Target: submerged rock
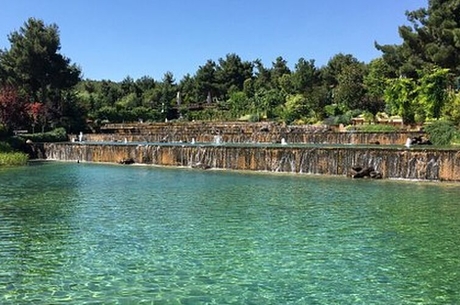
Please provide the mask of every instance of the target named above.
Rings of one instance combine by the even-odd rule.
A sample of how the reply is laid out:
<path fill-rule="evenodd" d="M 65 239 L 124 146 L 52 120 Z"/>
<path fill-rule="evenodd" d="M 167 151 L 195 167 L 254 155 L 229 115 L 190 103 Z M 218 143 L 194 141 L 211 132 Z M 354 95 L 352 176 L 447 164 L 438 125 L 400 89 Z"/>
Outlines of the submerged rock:
<path fill-rule="evenodd" d="M 212 167 L 208 165 L 200 162 L 193 164 L 190 166 L 195 169 L 200 169 L 205 170 L 210 168 Z"/>
<path fill-rule="evenodd" d="M 381 179 L 383 178 L 382 174 L 374 169 L 373 167 L 369 167 L 363 168 L 359 166 L 354 166 L 353 168 L 352 166 L 351 174 L 352 178 L 364 178 Z"/>
<path fill-rule="evenodd" d="M 427 138 L 423 136 L 417 136 L 419 137 L 415 137 L 411 138 L 411 145 L 432 145 L 432 142 Z"/>
<path fill-rule="evenodd" d="M 135 162 L 133 158 L 126 158 L 128 159 L 123 159 L 117 163 L 121 164 L 126 164 L 124 165 L 134 164 Z"/>

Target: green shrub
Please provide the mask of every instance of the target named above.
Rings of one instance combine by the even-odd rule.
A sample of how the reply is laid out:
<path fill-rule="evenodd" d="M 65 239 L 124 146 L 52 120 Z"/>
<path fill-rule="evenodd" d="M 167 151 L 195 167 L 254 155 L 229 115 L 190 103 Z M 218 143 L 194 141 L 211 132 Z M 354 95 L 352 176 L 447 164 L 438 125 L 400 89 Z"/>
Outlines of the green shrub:
<path fill-rule="evenodd" d="M 251 114 L 249 118 L 249 122 L 259 122 L 260 120 L 260 116 L 257 114 Z"/>
<path fill-rule="evenodd" d="M 6 137 L 8 133 L 6 128 L 5 125 L 4 125 L 0 123 L 0 138 L 2 138 Z"/>
<path fill-rule="evenodd" d="M 348 128 L 346 129 L 351 128 L 356 131 L 370 133 L 392 132 L 398 132 L 399 130 L 397 127 L 389 125 L 379 124 L 364 124 L 362 125 L 355 125 L 347 127 Z"/>
<path fill-rule="evenodd" d="M 12 150 L 11 145 L 5 142 L 0 142 L 0 152 L 7 153 L 7 152 L 11 152 Z"/>
<path fill-rule="evenodd" d="M 0 166 L 13 166 L 26 165 L 28 160 L 28 155 L 23 153 L 15 152 L 7 152 L 9 153 L 0 152 Z"/>
<path fill-rule="evenodd" d="M 66 131 L 64 128 L 57 128 L 53 130 L 48 132 L 42 133 L 27 134 L 23 134 L 17 137 L 25 141 L 29 139 L 34 142 L 59 142 L 68 141 L 68 139 Z"/>
<path fill-rule="evenodd" d="M 458 145 L 456 146 L 460 145 L 460 132 L 457 132 L 453 139 L 452 140 L 451 144 L 454 145 Z"/>
<path fill-rule="evenodd" d="M 458 134 L 458 132 L 455 126 L 452 122 L 443 120 L 438 120 L 440 121 L 435 121 L 426 126 L 425 130 L 431 142 L 435 145 L 450 145 L 453 140 Z"/>

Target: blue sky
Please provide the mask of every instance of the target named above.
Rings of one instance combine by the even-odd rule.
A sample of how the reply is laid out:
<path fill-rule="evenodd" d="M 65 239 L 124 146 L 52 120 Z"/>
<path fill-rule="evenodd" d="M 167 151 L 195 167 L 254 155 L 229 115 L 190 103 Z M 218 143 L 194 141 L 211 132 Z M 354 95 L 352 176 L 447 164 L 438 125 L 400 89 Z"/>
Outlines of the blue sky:
<path fill-rule="evenodd" d="M 408 24 L 404 12 L 427 6 L 428 0 L 352 0 L 348 1 L 332 0 L 287 0 L 283 1 L 267 0 L 170 0 L 166 1 L 144 0 L 0 0 L 0 49 L 9 48 L 8 34 L 20 28 L 29 17 L 41 18 L 47 24 L 56 23 L 60 30 L 61 52 L 82 68 L 84 78 L 99 80 L 104 79 L 120 81 L 128 75 L 135 79 L 147 75 L 161 81 L 165 72 L 171 71 L 178 82 L 186 73 L 194 74 L 200 65 L 204 65 L 208 59 L 216 60 L 234 52 L 244 60 L 260 59 L 269 68 L 278 56 L 282 56 L 292 69 L 299 58 L 314 59 L 318 67 L 325 65 L 331 57 L 339 53 L 351 54 L 361 61 L 367 62 L 381 55 L 374 47 L 374 41 L 384 44 L 399 44 L 398 26 Z"/>

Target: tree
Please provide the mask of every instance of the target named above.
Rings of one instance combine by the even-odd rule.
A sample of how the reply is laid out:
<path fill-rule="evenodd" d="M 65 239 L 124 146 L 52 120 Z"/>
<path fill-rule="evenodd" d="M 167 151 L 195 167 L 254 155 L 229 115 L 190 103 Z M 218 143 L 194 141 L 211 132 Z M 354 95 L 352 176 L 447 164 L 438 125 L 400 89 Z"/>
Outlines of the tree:
<path fill-rule="evenodd" d="M 322 84 L 320 84 L 313 87 L 306 95 L 306 101 L 311 111 L 312 116 L 318 121 L 323 120 L 326 114 L 325 109 L 326 106 L 331 103 L 331 97 L 329 93 L 329 88 Z"/>
<path fill-rule="evenodd" d="M 247 114 L 252 110 L 251 108 L 250 101 L 243 91 L 235 91 L 231 93 L 230 92 L 230 96 L 227 102 L 232 117 L 237 118 L 243 115 Z"/>
<path fill-rule="evenodd" d="M 280 56 L 276 58 L 275 62 L 272 63 L 272 67 L 270 77 L 272 84 L 273 88 L 279 88 L 280 84 L 280 80 L 282 76 L 287 74 L 289 75 L 292 73 L 287 65 L 287 61 L 282 57 Z"/>
<path fill-rule="evenodd" d="M 132 92 L 125 95 L 116 102 L 116 104 L 115 104 L 117 109 L 123 109 L 130 110 L 136 107 L 141 106 L 141 101 L 136 94 L 137 93 Z"/>
<path fill-rule="evenodd" d="M 295 66 L 295 70 L 292 76 L 292 81 L 294 89 L 297 93 L 306 93 L 310 91 L 316 85 L 320 82 L 319 72 L 315 66 L 315 61 L 313 60 L 306 61 L 304 58 L 300 58 Z"/>
<path fill-rule="evenodd" d="M 98 100 L 98 108 L 100 108 L 104 106 L 114 106 L 118 99 L 119 99 L 123 96 L 123 92 L 119 84 L 111 81 L 103 80 L 102 79 L 100 86 L 100 90 L 97 98 Z"/>
<path fill-rule="evenodd" d="M 436 68 L 434 69 L 423 73 L 423 75 L 420 79 L 419 91 L 419 95 L 421 104 L 425 110 L 426 116 L 429 118 L 433 118 L 438 119 L 441 117 L 442 111 L 448 99 L 448 90 L 447 92 L 449 71 L 448 69 L 442 69 Z"/>
<path fill-rule="evenodd" d="M 254 86 L 255 90 L 262 89 L 271 89 L 271 73 L 269 69 L 265 68 L 261 60 L 259 59 L 258 59 L 254 61 L 254 65 L 256 70 L 255 75 L 255 79 Z"/>
<path fill-rule="evenodd" d="M 262 88 L 257 90 L 254 97 L 254 100 L 257 105 L 258 110 L 262 116 L 269 118 L 275 118 L 275 112 L 277 108 L 284 104 L 286 96 L 283 92 L 279 90 L 273 89 L 267 90 Z"/>
<path fill-rule="evenodd" d="M 381 58 L 378 58 L 371 61 L 368 65 L 367 73 L 364 77 L 363 82 L 364 87 L 366 96 L 365 95 L 365 100 L 366 104 L 363 110 L 367 110 L 374 114 L 384 111 L 385 100 L 384 102 L 385 89 L 387 85 L 387 79 L 395 77 L 390 73 L 391 69 L 385 61 Z"/>
<path fill-rule="evenodd" d="M 421 8 L 417 10 L 405 12 L 410 25 L 404 25 L 399 27 L 399 34 L 403 41 L 402 45 L 380 45 L 376 43 L 376 48 L 383 52 L 383 59 L 400 75 L 404 75 L 410 77 L 416 77 L 416 71 L 425 68 L 435 66 L 449 69 L 456 75 L 460 75 L 460 1 L 454 0 L 450 1 L 442 0 L 430 0 L 428 3 L 428 8 Z"/>
<path fill-rule="evenodd" d="M 205 65 L 199 67 L 197 71 L 195 76 L 197 95 L 195 102 L 201 102 L 205 101 L 209 93 L 212 96 L 219 96 L 220 92 L 216 74 L 217 66 L 215 62 L 211 60 L 208 60 Z"/>
<path fill-rule="evenodd" d="M 162 81 L 159 85 L 160 91 L 161 89 L 161 94 L 159 102 L 161 103 L 161 113 L 163 113 L 164 119 L 171 119 L 172 117 L 170 112 L 172 104 L 175 99 L 177 90 L 174 77 L 172 73 L 168 71 L 164 75 Z"/>
<path fill-rule="evenodd" d="M 221 86 L 221 93 L 224 99 L 232 91 L 239 91 L 243 90 L 244 83 L 246 79 L 250 79 L 252 75 L 253 66 L 251 62 L 246 61 L 242 61 L 238 55 L 234 54 L 228 54 L 225 59 L 221 58 L 219 60 L 219 65 L 216 70 L 216 76 L 217 80 Z"/>
<path fill-rule="evenodd" d="M 286 123 L 290 123 L 294 121 L 305 117 L 309 115 L 310 108 L 309 110 L 305 97 L 301 94 L 297 94 L 293 95 L 286 96 L 286 102 L 281 108 L 280 114 L 282 118 Z"/>
<path fill-rule="evenodd" d="M 364 110 L 364 98 L 365 92 L 363 83 L 364 73 L 364 68 L 362 64 L 357 63 L 355 64 L 351 64 L 343 67 L 339 74 L 337 75 L 337 79 L 338 83 L 335 89 L 335 94 L 334 101 L 338 104 L 343 105 L 345 109 L 349 110 L 358 109 Z"/>
<path fill-rule="evenodd" d="M 343 72 L 345 68 L 351 65 L 359 65 L 360 63 L 353 55 L 349 54 L 345 54 L 339 53 L 332 57 L 328 62 L 326 66 L 322 68 L 321 72 L 323 80 L 328 86 L 333 88 L 337 86 L 339 82 L 338 77 Z"/>
<path fill-rule="evenodd" d="M 46 110 L 44 104 L 38 102 L 34 102 L 28 105 L 27 109 L 30 119 L 31 117 L 32 133 L 35 133 L 35 127 L 40 124 L 43 126 L 45 122 L 46 114 Z"/>
<path fill-rule="evenodd" d="M 45 104 L 49 109 L 53 109 L 54 117 L 49 118 L 54 121 L 58 121 L 63 107 L 60 100 L 63 96 L 62 92 L 71 88 L 77 84 L 80 80 L 80 70 L 75 64 L 71 64 L 68 58 L 59 53 L 60 47 L 59 31 L 56 24 L 46 25 L 42 20 L 31 18 L 17 31 L 14 31 L 8 36 L 11 46 L 9 50 L 5 50 L 0 53 L 0 66 L 2 80 L 1 82 L 13 85 L 29 96 L 34 101 L 39 101 Z"/>
<path fill-rule="evenodd" d="M 359 62 L 355 57 L 350 54 L 345 54 L 339 53 L 331 58 L 328 62 L 326 66 L 321 69 L 321 73 L 324 85 L 329 89 L 329 96 L 326 101 L 336 110 L 343 113 L 349 110 L 361 106 L 363 102 L 364 92 L 363 86 L 364 68 L 363 63 Z"/>
<path fill-rule="evenodd" d="M 413 79 L 401 77 L 401 78 L 392 79 L 388 80 L 388 86 L 385 92 L 385 98 L 391 112 L 402 117 L 404 123 L 410 124 L 415 122 L 415 111 L 417 100 L 417 95 L 416 84 Z"/>
<path fill-rule="evenodd" d="M 141 93 L 141 91 L 134 79 L 129 76 L 128 76 L 124 78 L 120 84 L 124 95 L 133 94 L 134 94 L 138 97 L 140 97 Z"/>
<path fill-rule="evenodd" d="M 294 83 L 293 76 L 292 74 L 283 74 L 282 76 L 278 78 L 278 83 L 279 89 L 285 93 L 286 95 L 295 94 L 296 92 Z"/>
<path fill-rule="evenodd" d="M 68 90 L 62 92 L 61 101 L 62 108 L 60 109 L 59 126 L 64 127 L 69 133 L 73 133 L 75 134 L 81 131 L 86 131 L 86 122 L 87 110 L 84 106 L 84 102 L 78 96 L 77 92 Z M 43 132 L 43 126 L 42 129 Z"/>
<path fill-rule="evenodd" d="M 0 121 L 4 126 L 9 133 L 15 128 L 24 127 L 24 124 L 26 124 L 28 118 L 27 109 L 27 105 L 26 100 L 19 95 L 17 89 L 11 86 L 7 86 L 0 88 Z"/>
<path fill-rule="evenodd" d="M 197 94 L 196 83 L 195 78 L 190 75 L 191 74 L 186 74 L 181 80 L 178 85 L 178 90 L 181 92 L 182 102 L 187 105 L 192 103 L 196 103 L 198 101 Z"/>
<path fill-rule="evenodd" d="M 452 90 L 449 93 L 448 101 L 445 106 L 443 110 L 443 117 L 452 122 L 459 127 L 460 123 L 460 93 Z"/>
<path fill-rule="evenodd" d="M 154 78 L 147 76 L 142 76 L 142 77 L 136 80 L 135 83 L 136 88 L 137 88 L 142 92 L 144 92 L 148 90 L 154 89 L 156 85 Z"/>
<path fill-rule="evenodd" d="M 97 119 L 110 121 L 111 122 L 121 122 L 122 120 L 116 108 L 112 106 L 103 106 L 97 110 L 95 115 Z"/>

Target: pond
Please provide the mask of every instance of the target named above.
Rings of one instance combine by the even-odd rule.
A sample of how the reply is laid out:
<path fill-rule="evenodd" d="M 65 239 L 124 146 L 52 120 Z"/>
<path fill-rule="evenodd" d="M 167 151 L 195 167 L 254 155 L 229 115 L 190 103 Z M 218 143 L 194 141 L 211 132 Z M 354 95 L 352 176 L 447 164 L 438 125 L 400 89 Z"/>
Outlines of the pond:
<path fill-rule="evenodd" d="M 46 162 L 23 167 L 0 169 L 0 304 L 330 304 L 460 304 L 460 186 L 456 184 L 379 180 L 352 180 L 340 177 L 216 171 L 152 167 Z"/>

